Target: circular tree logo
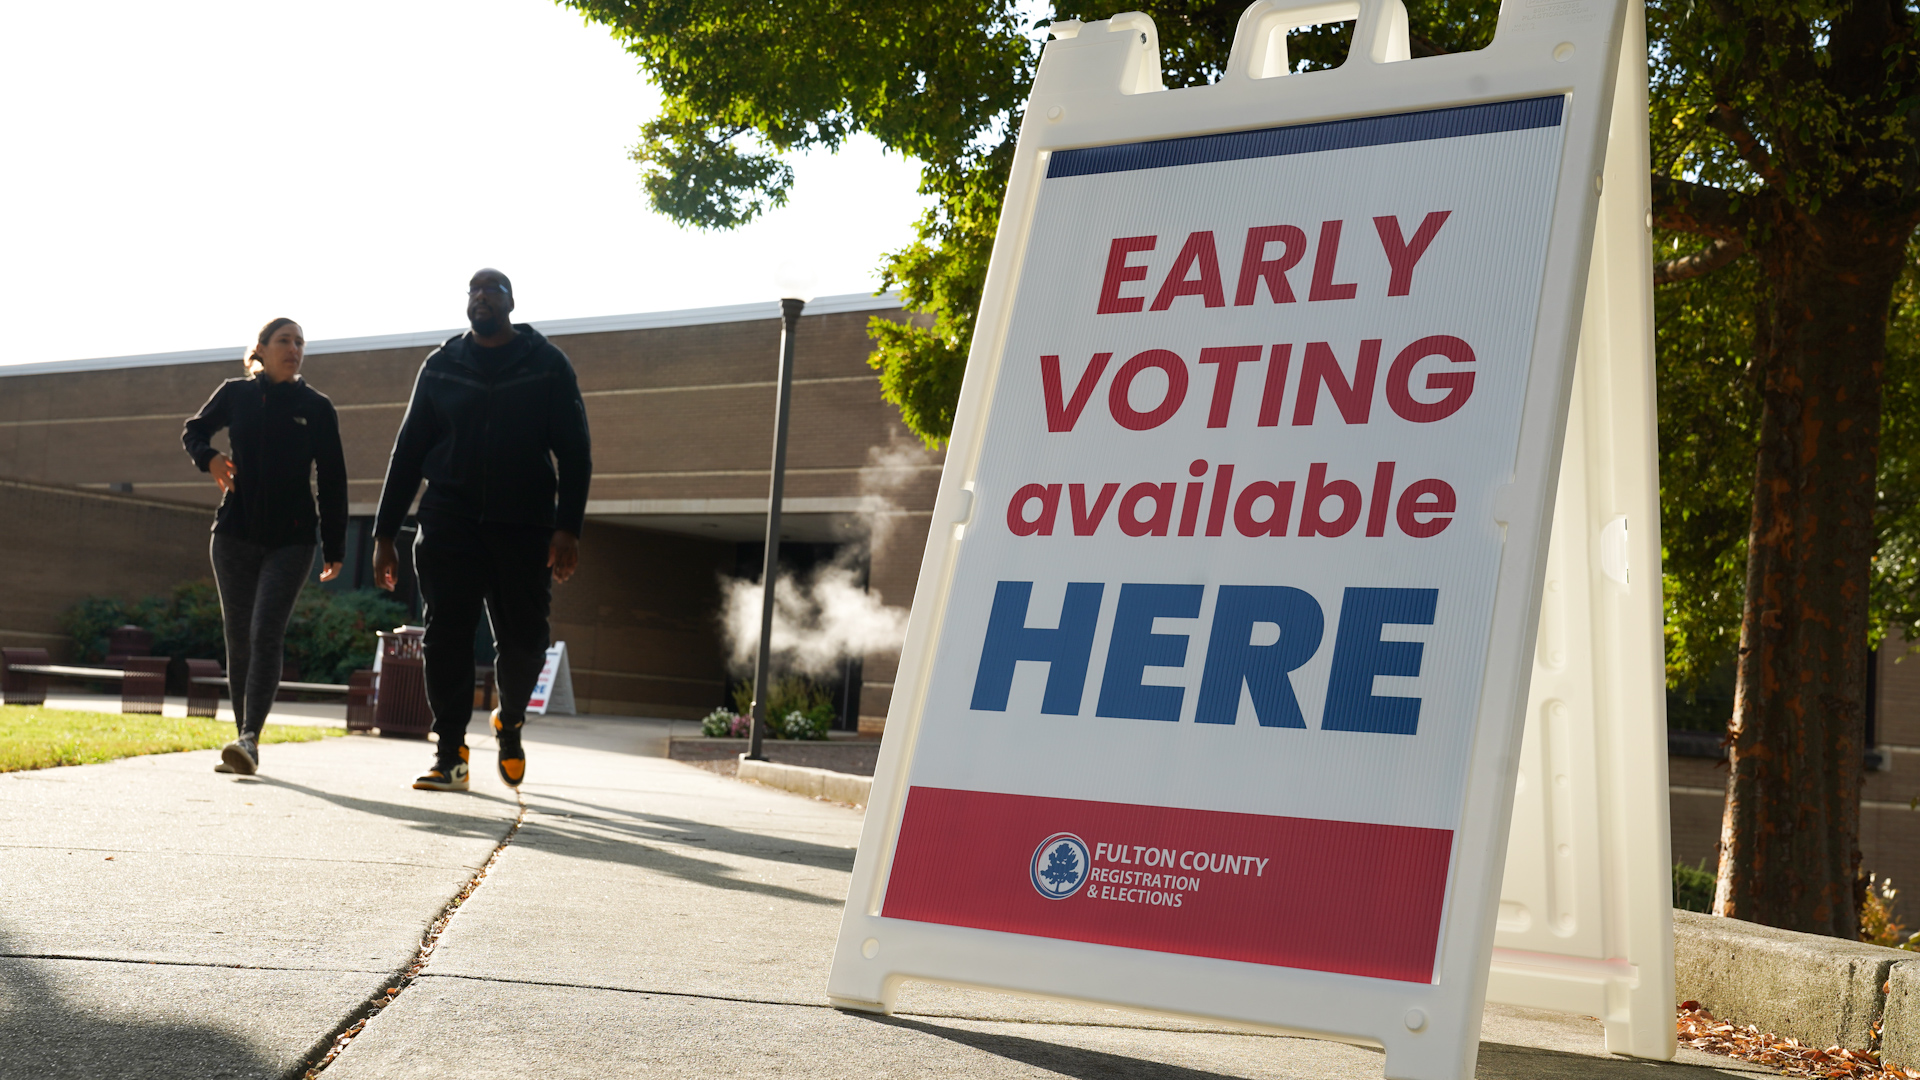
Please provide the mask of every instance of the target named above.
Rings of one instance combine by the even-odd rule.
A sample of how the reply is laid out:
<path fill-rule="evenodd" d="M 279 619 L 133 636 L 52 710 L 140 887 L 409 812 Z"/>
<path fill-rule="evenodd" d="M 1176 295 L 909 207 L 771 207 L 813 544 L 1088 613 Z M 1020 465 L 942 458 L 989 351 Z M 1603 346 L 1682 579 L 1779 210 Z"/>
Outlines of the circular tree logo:
<path fill-rule="evenodd" d="M 1055 900 L 1069 898 L 1078 892 L 1087 879 L 1091 860 L 1088 846 L 1082 839 L 1072 833 L 1056 833 L 1043 841 L 1035 850 L 1030 863 L 1030 877 L 1033 885 L 1042 896 Z"/>

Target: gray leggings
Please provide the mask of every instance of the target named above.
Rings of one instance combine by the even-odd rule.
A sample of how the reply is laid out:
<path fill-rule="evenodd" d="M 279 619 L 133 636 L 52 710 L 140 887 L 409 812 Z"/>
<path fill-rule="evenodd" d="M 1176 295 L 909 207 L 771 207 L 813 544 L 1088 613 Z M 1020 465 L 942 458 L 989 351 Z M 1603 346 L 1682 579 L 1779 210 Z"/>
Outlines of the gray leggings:
<path fill-rule="evenodd" d="M 215 533 L 211 545 L 211 559 L 220 597 L 224 624 L 230 694 L 240 733 L 256 734 L 263 728 L 279 686 L 284 660 L 285 633 L 295 601 L 312 571 L 316 545 L 287 545 L 270 548 L 241 538 Z"/>

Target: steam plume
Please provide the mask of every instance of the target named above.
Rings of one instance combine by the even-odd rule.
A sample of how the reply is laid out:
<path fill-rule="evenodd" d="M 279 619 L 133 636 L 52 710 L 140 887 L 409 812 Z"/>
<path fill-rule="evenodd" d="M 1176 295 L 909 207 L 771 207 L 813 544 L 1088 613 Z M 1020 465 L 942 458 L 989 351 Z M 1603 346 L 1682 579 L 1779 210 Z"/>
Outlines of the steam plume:
<path fill-rule="evenodd" d="M 825 566 L 803 582 L 784 575 L 776 583 L 772 646 L 779 668 L 816 674 L 831 673 L 843 657 L 898 649 L 905 634 L 907 610 L 884 605 L 860 586 L 856 568 L 838 563 Z M 759 584 L 735 579 L 725 582 L 724 616 L 733 666 L 750 670 L 756 655 L 763 592 Z"/>
<path fill-rule="evenodd" d="M 908 611 L 883 604 L 861 584 L 863 562 L 889 545 L 898 527 L 911 519 L 893 496 L 930 466 L 930 456 L 916 444 L 897 440 L 890 446 L 869 448 L 867 465 L 859 471 L 861 496 L 858 511 L 867 524 L 865 542 L 848 545 L 834 562 L 797 581 L 792 575 L 781 575 L 776 587 L 772 645 L 776 668 L 818 675 L 833 674 L 842 658 L 897 651 L 904 640 Z M 751 671 L 758 643 L 762 587 L 748 579 L 722 578 L 722 616 L 732 667 Z"/>

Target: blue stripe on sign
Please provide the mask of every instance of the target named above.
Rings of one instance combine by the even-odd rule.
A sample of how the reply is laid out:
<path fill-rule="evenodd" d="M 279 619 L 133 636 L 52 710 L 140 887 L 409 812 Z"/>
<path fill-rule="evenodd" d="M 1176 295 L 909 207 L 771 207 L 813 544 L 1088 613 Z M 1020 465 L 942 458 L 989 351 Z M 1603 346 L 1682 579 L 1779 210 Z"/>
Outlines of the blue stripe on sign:
<path fill-rule="evenodd" d="M 1050 158 L 1047 177 L 1055 178 L 1290 155 L 1559 126 L 1563 120 L 1564 96 L 1555 96 L 1246 131 L 1057 151 Z"/>

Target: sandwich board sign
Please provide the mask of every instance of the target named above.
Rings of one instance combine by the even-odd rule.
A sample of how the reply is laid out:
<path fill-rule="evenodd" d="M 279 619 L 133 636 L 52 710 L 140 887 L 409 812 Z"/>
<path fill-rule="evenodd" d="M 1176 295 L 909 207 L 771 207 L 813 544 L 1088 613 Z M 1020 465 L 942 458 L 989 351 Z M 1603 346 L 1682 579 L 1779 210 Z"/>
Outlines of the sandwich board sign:
<path fill-rule="evenodd" d="M 1595 1016 L 1602 1022 L 1608 1051 L 1646 1058 L 1671 1059 L 1675 1049 L 1671 880 L 1654 411 L 1651 265 L 1645 213 L 1649 202 L 1645 43 L 1638 3 L 1629 7 L 1549 549 L 1488 994 L 1488 1000 Z"/>
<path fill-rule="evenodd" d="M 557 642 L 546 650 L 544 662 L 527 706 L 527 711 L 539 714 L 573 715 L 575 708 L 570 668 L 565 642 Z"/>
<path fill-rule="evenodd" d="M 1025 115 L 828 988 L 837 1006 L 885 1011 L 906 977 L 1003 988 L 1379 1043 L 1389 1078 L 1471 1076 L 1488 982 L 1545 562 L 1627 7 L 1625 0 L 1514 0 L 1485 51 L 1411 61 L 1400 0 L 1307 4 L 1260 0 L 1243 14 L 1225 75 L 1214 86 L 1162 91 L 1152 21 L 1139 14 L 1053 28 Z M 1357 16 L 1350 59 L 1334 71 L 1287 76 L 1288 30 Z"/>

